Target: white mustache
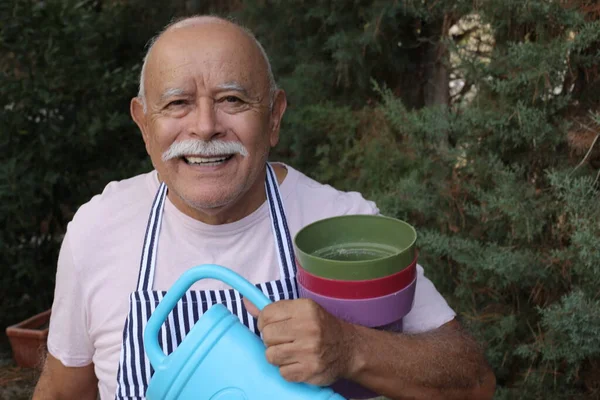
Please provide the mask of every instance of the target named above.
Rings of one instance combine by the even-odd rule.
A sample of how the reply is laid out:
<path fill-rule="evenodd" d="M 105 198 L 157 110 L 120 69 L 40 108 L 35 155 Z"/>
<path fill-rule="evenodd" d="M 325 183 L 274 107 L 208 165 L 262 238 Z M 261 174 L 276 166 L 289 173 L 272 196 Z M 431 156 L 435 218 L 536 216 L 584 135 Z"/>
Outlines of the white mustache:
<path fill-rule="evenodd" d="M 200 156 L 209 157 L 234 154 L 239 154 L 245 157 L 248 153 L 245 147 L 239 142 L 215 140 L 208 141 L 198 140 L 186 140 L 175 142 L 163 153 L 162 157 L 163 161 L 166 161 L 183 156 Z"/>

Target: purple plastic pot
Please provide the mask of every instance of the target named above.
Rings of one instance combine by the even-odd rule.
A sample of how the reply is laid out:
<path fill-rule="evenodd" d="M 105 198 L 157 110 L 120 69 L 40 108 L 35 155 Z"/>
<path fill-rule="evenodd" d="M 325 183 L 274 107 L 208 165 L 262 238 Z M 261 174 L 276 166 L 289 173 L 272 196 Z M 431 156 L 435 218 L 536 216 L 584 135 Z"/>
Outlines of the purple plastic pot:
<path fill-rule="evenodd" d="M 416 277 L 409 285 L 401 290 L 391 294 L 379 297 L 363 299 L 342 299 L 325 296 L 313 292 L 305 288 L 298 281 L 298 288 L 300 297 L 311 299 L 320 305 L 331 314 L 345 321 L 359 325 L 370 327 L 379 327 L 390 324 L 402 319 L 405 315 L 409 313 L 412 307 L 416 285 Z"/>

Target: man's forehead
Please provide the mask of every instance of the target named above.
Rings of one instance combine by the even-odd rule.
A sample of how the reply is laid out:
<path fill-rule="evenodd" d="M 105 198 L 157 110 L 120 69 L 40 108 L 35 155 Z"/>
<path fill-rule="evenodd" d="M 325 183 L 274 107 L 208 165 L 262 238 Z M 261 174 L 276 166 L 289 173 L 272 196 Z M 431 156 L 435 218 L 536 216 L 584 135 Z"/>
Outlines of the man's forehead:
<path fill-rule="evenodd" d="M 253 88 L 254 84 L 268 80 L 261 56 L 257 56 L 257 51 L 246 43 L 241 43 L 229 40 L 228 36 L 210 35 L 201 38 L 203 32 L 177 32 L 179 29 L 158 41 L 153 49 L 148 61 L 147 77 L 149 81 L 147 86 L 154 86 L 159 90 L 164 91 L 169 87 L 191 83 L 200 80 L 213 87 L 236 84 L 249 92 Z M 262 74 L 264 79 L 259 79 Z"/>
<path fill-rule="evenodd" d="M 148 82 L 149 89 L 164 96 L 180 91 L 191 92 L 197 89 L 216 91 L 232 90 L 248 95 L 255 94 L 263 89 L 260 83 L 261 79 L 252 79 L 252 74 L 248 73 L 247 69 L 239 68 L 239 64 L 227 63 L 202 63 L 200 64 L 191 62 L 174 67 L 163 64 L 148 74 Z"/>

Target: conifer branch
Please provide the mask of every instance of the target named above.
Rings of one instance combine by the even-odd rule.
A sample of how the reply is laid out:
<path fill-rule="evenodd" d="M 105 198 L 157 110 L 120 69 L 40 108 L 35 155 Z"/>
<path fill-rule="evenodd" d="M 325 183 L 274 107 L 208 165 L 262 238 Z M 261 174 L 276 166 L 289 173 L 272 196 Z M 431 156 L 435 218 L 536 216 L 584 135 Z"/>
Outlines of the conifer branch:
<path fill-rule="evenodd" d="M 597 141 L 600 136 L 600 133 L 597 133 L 590 147 L 581 162 L 572 170 L 571 174 L 573 173 L 583 165 L 588 159 Z M 588 130 L 592 132 L 597 132 L 585 124 L 579 122 L 580 125 Z"/>

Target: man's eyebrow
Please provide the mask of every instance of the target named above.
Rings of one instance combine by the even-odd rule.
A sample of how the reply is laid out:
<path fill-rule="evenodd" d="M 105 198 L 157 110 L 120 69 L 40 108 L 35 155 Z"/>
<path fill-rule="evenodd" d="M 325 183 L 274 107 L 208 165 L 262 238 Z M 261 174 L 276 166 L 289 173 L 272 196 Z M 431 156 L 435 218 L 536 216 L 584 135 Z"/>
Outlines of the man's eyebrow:
<path fill-rule="evenodd" d="M 229 81 L 231 82 L 227 82 L 217 85 L 216 88 L 220 90 L 230 90 L 239 92 L 247 96 L 248 92 L 245 87 L 240 84 L 239 82 L 235 81 Z"/>
<path fill-rule="evenodd" d="M 171 97 L 184 95 L 187 92 L 183 89 L 179 88 L 169 88 L 162 93 L 160 97 L 160 101 L 162 102 Z"/>

